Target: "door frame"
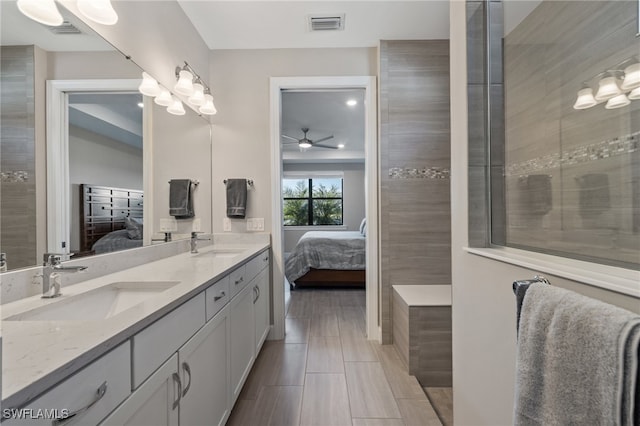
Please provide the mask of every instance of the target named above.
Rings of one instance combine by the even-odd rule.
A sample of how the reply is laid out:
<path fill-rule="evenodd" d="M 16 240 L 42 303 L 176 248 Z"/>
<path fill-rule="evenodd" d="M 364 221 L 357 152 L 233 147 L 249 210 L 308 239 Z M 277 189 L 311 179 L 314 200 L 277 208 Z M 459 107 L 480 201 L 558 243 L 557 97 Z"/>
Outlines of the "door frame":
<path fill-rule="evenodd" d="M 378 218 L 379 214 L 378 197 L 378 157 L 377 130 L 377 88 L 375 76 L 320 76 L 318 77 L 270 77 L 270 131 L 271 153 L 272 221 L 272 246 L 273 268 L 272 272 L 273 292 L 273 320 L 272 339 L 283 339 L 285 334 L 284 265 L 284 245 L 282 209 L 282 149 L 280 141 L 281 135 L 281 91 L 289 89 L 307 89 L 311 90 L 326 89 L 365 89 L 365 213 L 367 220 L 366 257 L 366 329 L 369 340 L 381 341 L 381 331 L 379 323 L 379 295 Z"/>

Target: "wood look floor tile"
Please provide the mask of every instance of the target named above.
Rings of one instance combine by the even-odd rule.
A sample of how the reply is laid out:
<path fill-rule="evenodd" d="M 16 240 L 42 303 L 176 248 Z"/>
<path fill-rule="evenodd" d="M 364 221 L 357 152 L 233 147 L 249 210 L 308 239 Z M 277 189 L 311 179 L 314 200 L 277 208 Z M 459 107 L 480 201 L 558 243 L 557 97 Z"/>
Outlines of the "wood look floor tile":
<path fill-rule="evenodd" d="M 453 395 L 451 387 L 442 387 L 438 388 L 434 387 L 426 387 L 424 389 L 434 409 L 442 422 L 446 426 L 453 426 Z"/>
<path fill-rule="evenodd" d="M 285 321 L 286 335 L 284 339 L 286 343 L 308 343 L 310 328 L 310 318 L 286 318 Z"/>
<path fill-rule="evenodd" d="M 227 422 L 227 426 L 255 426 L 255 419 L 254 414 L 255 400 L 248 400 L 238 399 L 231 413 Z"/>
<path fill-rule="evenodd" d="M 266 426 L 295 426 L 299 425 L 303 386 L 263 386 L 253 408 L 254 424 L 258 424 Z"/>
<path fill-rule="evenodd" d="M 300 426 L 312 425 L 325 426 L 352 426 L 349 404 L 349 398 L 346 381 L 344 374 L 330 374 L 321 373 L 317 374 L 307 374 L 304 388 Z"/>
<path fill-rule="evenodd" d="M 402 418 L 406 426 L 440 426 L 442 425 L 435 411 L 427 399 L 397 399 L 398 405 L 402 414 Z"/>
<path fill-rule="evenodd" d="M 350 406 L 354 418 L 401 418 L 400 412 L 397 405 L 390 387 L 380 363 L 378 362 L 347 362 L 345 365 L 345 373 L 348 385 Z"/>
<path fill-rule="evenodd" d="M 353 418 L 352 420 L 353 426 L 405 426 L 402 419 L 386 419 L 364 418 Z"/>
<path fill-rule="evenodd" d="M 306 369 L 307 373 L 344 373 L 344 365 L 342 351 L 341 341 L 340 337 L 312 336 L 309 342 L 307 362 Z"/>
<path fill-rule="evenodd" d="M 427 399 L 425 394 L 417 379 L 413 376 L 409 375 L 406 368 L 400 359 L 393 345 L 375 345 L 374 348 L 385 372 L 385 374 L 393 392 L 395 398 L 422 399 Z"/>
<path fill-rule="evenodd" d="M 345 362 L 357 361 L 370 362 L 379 361 L 374 347 L 374 343 L 361 336 L 344 335 L 341 328 L 341 334 L 342 354 Z"/>
<path fill-rule="evenodd" d="M 339 331 L 337 315 L 334 313 L 329 314 L 316 316 L 311 317 L 310 332 L 310 336 L 325 336 L 332 337 L 339 336 Z"/>

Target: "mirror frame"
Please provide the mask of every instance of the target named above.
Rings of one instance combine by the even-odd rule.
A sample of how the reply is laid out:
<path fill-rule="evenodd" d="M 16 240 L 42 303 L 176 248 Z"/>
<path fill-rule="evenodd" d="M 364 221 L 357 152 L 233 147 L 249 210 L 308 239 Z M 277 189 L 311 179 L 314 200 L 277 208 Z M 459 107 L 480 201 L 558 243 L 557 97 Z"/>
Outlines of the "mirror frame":
<path fill-rule="evenodd" d="M 69 143 L 68 120 L 68 94 L 78 92 L 137 92 L 140 83 L 140 79 L 88 79 L 84 80 L 47 80 L 46 85 L 46 142 L 47 180 L 47 252 L 70 254 L 70 215 L 71 197 L 69 185 Z M 150 141 L 146 137 L 148 117 L 148 112 L 143 112 L 143 160 Z M 143 169 L 143 190 L 145 194 L 149 193 L 147 186 L 149 181 L 146 177 L 150 171 Z M 152 198 L 145 197 L 143 217 L 152 204 Z"/>

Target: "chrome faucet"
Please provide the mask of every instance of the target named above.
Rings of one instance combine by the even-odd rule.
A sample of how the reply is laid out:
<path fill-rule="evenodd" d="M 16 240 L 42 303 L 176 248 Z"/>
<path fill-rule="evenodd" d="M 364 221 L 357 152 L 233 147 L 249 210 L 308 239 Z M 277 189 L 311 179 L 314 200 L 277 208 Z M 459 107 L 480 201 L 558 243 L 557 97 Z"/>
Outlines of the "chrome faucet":
<path fill-rule="evenodd" d="M 198 253 L 197 245 L 197 241 L 200 240 L 210 240 L 210 238 L 198 238 L 197 234 L 202 233 L 200 232 L 191 232 L 191 238 L 190 242 L 191 252 L 192 254 Z"/>
<path fill-rule="evenodd" d="M 42 279 L 43 289 L 42 298 L 54 298 L 61 295 L 60 288 L 60 283 L 58 275 L 60 273 L 68 273 L 79 272 L 88 268 L 85 266 L 63 266 L 61 263 L 61 254 L 45 253 L 43 257 L 43 270 Z"/>

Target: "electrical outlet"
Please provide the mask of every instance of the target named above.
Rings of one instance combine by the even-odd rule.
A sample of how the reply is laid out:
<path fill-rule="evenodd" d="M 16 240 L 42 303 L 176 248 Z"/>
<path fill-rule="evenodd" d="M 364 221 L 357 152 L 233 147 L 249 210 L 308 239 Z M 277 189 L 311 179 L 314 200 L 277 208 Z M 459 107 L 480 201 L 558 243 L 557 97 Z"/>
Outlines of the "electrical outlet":
<path fill-rule="evenodd" d="M 228 218 L 223 218 L 223 231 L 226 232 L 231 232 L 231 220 Z"/>
<path fill-rule="evenodd" d="M 192 223 L 192 232 L 201 232 L 201 219 L 199 218 L 195 218 Z"/>
<path fill-rule="evenodd" d="M 264 218 L 251 218 L 246 220 L 246 230 L 249 231 L 263 231 L 264 229 Z"/>
<path fill-rule="evenodd" d="M 161 218 L 160 221 L 160 232 L 175 232 L 177 229 L 177 221 L 173 218 Z"/>

